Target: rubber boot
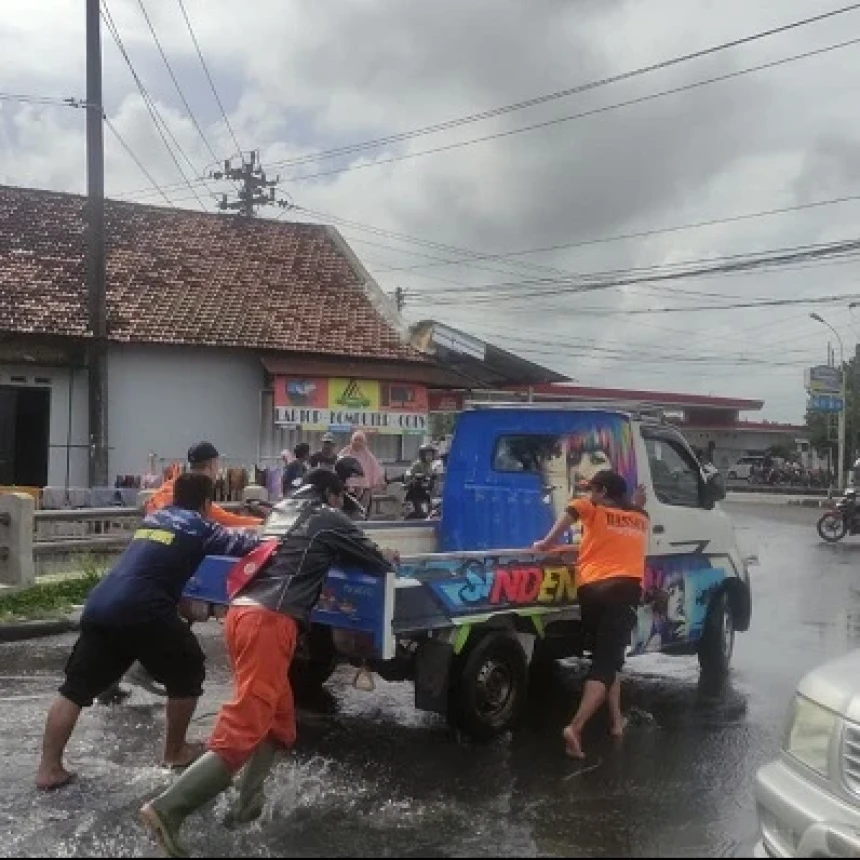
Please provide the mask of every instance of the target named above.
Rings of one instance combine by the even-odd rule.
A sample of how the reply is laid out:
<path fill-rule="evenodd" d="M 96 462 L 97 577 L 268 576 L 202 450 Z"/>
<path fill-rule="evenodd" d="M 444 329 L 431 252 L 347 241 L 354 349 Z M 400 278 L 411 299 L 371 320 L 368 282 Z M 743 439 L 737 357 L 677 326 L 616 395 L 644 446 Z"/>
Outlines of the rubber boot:
<path fill-rule="evenodd" d="M 262 814 L 265 802 L 265 782 L 273 767 L 277 756 L 277 747 L 266 740 L 257 748 L 245 767 L 240 779 L 238 800 L 225 819 L 224 826 L 231 829 L 256 821 Z"/>
<path fill-rule="evenodd" d="M 232 774 L 224 762 L 217 754 L 209 752 L 188 769 L 168 790 L 143 807 L 140 812 L 141 821 L 152 830 L 169 857 L 190 857 L 189 853 L 179 840 L 179 832 L 184 821 L 190 814 L 216 797 L 232 785 Z"/>

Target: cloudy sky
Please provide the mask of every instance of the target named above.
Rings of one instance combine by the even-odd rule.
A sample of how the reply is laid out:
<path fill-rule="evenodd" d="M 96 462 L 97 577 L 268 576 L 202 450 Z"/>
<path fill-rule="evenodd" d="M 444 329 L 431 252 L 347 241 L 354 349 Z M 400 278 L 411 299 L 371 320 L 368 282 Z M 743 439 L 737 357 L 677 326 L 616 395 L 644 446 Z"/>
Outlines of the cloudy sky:
<path fill-rule="evenodd" d="M 829 331 L 808 318 L 815 310 L 836 327 L 849 353 L 860 335 L 860 309 L 849 310 L 850 296 L 860 300 L 860 267 L 855 254 L 746 271 L 654 281 L 653 275 L 682 274 L 713 260 L 850 240 L 860 236 L 860 9 L 664 69 L 404 139 L 395 136 L 578 87 L 849 5 L 845 0 L 389 0 L 183 0 L 229 120 L 229 130 L 202 69 L 178 0 L 107 0 L 106 4 L 135 69 L 169 130 L 186 183 L 163 142 L 110 32 L 104 31 L 105 106 L 109 121 L 160 187 L 158 192 L 109 130 L 106 139 L 107 191 L 113 197 L 215 211 L 215 198 L 226 186 L 204 178 L 217 157 L 257 147 L 271 175 L 280 174 L 279 195 L 297 206 L 286 218 L 332 220 L 387 291 L 403 287 L 409 319 L 438 318 L 569 374 L 584 384 L 760 397 L 770 419 L 801 421 L 804 412 L 803 367 L 826 360 Z M 0 92 L 55 97 L 85 97 L 84 14 L 81 0 L 31 0 L 24 15 L 19 0 L 0 0 Z M 85 190 L 84 111 L 4 99 L 0 103 L 0 182 L 78 192 Z M 142 9 L 146 10 L 202 134 L 191 119 L 159 53 Z M 393 137 L 393 141 L 332 156 L 330 150 Z M 729 305 L 796 299 L 809 303 L 725 308 Z"/>

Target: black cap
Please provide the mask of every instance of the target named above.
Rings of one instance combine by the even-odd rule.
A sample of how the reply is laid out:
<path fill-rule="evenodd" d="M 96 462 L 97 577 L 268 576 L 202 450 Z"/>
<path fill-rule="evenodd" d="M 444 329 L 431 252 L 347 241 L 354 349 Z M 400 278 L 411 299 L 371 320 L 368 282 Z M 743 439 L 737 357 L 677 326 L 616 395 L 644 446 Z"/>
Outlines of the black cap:
<path fill-rule="evenodd" d="M 219 457 L 219 452 L 211 442 L 203 441 L 191 446 L 188 451 L 188 461 L 190 465 L 194 465 L 210 461 Z"/>

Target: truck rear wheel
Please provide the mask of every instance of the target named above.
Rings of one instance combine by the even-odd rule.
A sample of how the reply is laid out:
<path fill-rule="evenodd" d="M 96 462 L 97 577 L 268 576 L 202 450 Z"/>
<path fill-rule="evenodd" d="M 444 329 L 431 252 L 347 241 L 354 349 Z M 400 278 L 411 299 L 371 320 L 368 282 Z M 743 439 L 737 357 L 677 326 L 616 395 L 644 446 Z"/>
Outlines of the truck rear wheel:
<path fill-rule="evenodd" d="M 703 634 L 699 643 L 698 656 L 702 673 L 712 677 L 719 677 L 728 673 L 734 648 L 735 634 L 734 619 L 728 593 L 723 590 L 712 599 L 705 622 Z"/>
<path fill-rule="evenodd" d="M 453 665 L 450 683 L 449 722 L 476 740 L 488 740 L 513 728 L 521 716 L 528 694 L 528 660 L 525 652 L 517 639 L 507 632 L 495 631 L 483 635 L 466 654 L 461 656 Z"/>
<path fill-rule="evenodd" d="M 321 625 L 313 624 L 298 644 L 290 669 L 289 675 L 292 688 L 297 693 L 317 691 L 329 680 L 337 665 L 337 656 L 331 628 Z"/>

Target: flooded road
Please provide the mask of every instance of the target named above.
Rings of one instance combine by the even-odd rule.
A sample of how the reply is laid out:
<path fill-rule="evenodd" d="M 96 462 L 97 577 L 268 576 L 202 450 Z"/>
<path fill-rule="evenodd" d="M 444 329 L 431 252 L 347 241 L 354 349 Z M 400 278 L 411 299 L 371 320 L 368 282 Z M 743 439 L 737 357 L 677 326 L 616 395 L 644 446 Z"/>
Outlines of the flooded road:
<path fill-rule="evenodd" d="M 752 631 L 738 637 L 732 674 L 722 689 L 701 688 L 695 658 L 642 657 L 629 662 L 624 698 L 632 722 L 623 743 L 611 742 L 598 724 L 586 739 L 589 758 L 585 765 L 564 759 L 559 732 L 577 704 L 582 675 L 576 664 L 560 666 L 556 678 L 533 699 L 522 731 L 484 747 L 457 740 L 440 719 L 413 710 L 411 685 L 378 683 L 374 694 L 351 688 L 352 672 L 341 670 L 321 698 L 302 709 L 297 753 L 277 769 L 263 821 L 241 833 L 229 833 L 218 824 L 229 800 L 221 797 L 214 812 L 193 817 L 187 833 L 197 856 L 749 856 L 757 834 L 751 786 L 757 768 L 776 754 L 785 711 L 799 676 L 824 660 L 860 645 L 860 542 L 825 547 L 814 532 L 817 510 L 732 503 L 743 546 L 757 551 L 761 564 L 753 569 L 754 609 Z M 84 716 L 70 746 L 69 761 L 81 777 L 77 784 L 54 796 L 41 796 L 31 787 L 44 718 L 72 637 L 0 647 L 0 856 L 157 856 L 135 821 L 136 809 L 170 779 L 157 766 L 163 716 L 162 703 L 139 690 L 124 707 L 95 709 Z M 205 635 L 210 677 L 196 724 L 202 737 L 229 686 L 217 627 L 211 624 Z"/>

